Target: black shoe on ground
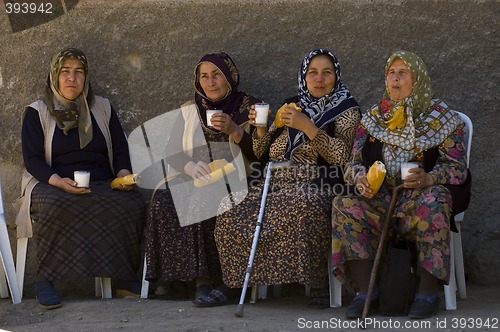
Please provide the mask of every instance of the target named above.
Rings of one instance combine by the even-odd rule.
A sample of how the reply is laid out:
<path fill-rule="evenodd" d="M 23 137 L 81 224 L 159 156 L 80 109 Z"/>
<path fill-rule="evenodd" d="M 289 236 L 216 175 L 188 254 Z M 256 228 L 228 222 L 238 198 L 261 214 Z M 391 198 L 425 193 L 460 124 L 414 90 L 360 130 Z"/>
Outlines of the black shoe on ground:
<path fill-rule="evenodd" d="M 414 319 L 422 319 L 429 318 L 433 316 L 438 312 L 440 299 L 439 296 L 431 297 L 425 297 L 417 295 L 411 307 L 408 317 Z M 432 300 L 433 297 L 433 301 L 429 301 L 430 298 Z"/>
<path fill-rule="evenodd" d="M 62 306 L 60 298 L 52 282 L 50 281 L 35 281 L 35 292 L 36 298 L 40 308 L 45 310 L 49 310 L 58 308 Z"/>

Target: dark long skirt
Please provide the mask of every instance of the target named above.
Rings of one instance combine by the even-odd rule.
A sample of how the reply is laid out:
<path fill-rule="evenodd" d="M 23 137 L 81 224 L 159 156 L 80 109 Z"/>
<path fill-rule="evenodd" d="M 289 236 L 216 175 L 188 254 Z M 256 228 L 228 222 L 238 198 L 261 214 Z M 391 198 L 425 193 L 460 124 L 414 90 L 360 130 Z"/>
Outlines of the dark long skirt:
<path fill-rule="evenodd" d="M 313 182 L 317 176 L 315 167 L 301 167 L 297 166 L 290 169 L 273 171 L 265 208 L 265 212 L 253 265 L 253 272 L 250 278 L 250 285 L 272 285 L 298 282 L 316 288 L 323 288 L 327 286 L 327 258 L 331 241 L 331 225 L 330 221 L 331 211 L 331 202 L 335 193 L 335 188 L 318 188 Z M 220 210 L 227 210 L 218 215 L 214 232 L 222 268 L 224 283 L 230 287 L 240 287 L 244 284 L 245 273 L 252 244 L 260 207 L 264 180 L 247 191 L 233 193 L 232 199 L 238 201 L 245 200 L 231 209 L 227 209 L 227 204 L 232 205 L 228 198 L 222 201 Z"/>
<path fill-rule="evenodd" d="M 140 247 L 145 216 L 145 201 L 142 195 L 136 191 L 124 192 L 110 189 L 109 182 L 96 182 L 90 184 L 92 192 L 86 195 L 77 195 L 66 193 L 51 185 L 40 183 L 35 186 L 32 194 L 31 213 L 33 220 L 34 238 L 39 265 L 37 275 L 37 280 L 56 280 L 65 278 L 84 277 L 109 277 L 124 280 L 137 280 L 141 259 Z"/>
<path fill-rule="evenodd" d="M 171 190 L 168 186 L 164 189 L 156 191 L 151 200 L 145 231 L 147 269 L 146 278 L 151 281 L 172 281 L 176 280 L 189 281 L 199 277 L 207 277 L 214 285 L 221 284 L 221 270 L 213 233 L 215 225 L 215 217 L 208 218 L 200 222 L 200 214 L 215 216 L 221 198 L 214 197 L 215 201 L 210 201 L 210 186 L 195 190 L 191 182 L 176 182 L 175 192 L 177 207 L 173 199 Z M 180 218 L 183 222 L 196 220 L 197 223 L 181 226 Z M 179 201 L 185 200 L 184 207 L 179 208 Z"/>

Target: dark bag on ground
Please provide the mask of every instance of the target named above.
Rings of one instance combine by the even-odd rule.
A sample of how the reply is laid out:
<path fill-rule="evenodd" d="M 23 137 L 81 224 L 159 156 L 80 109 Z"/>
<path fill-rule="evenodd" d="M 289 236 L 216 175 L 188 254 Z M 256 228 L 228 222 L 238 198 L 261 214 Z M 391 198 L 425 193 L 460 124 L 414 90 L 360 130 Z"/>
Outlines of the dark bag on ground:
<path fill-rule="evenodd" d="M 402 240 L 394 240 L 390 239 L 387 244 L 385 253 L 380 263 L 379 296 L 379 311 L 381 314 L 395 316 L 406 316 L 410 309 L 415 295 L 417 280 L 417 276 L 416 249 L 415 244 Z"/>

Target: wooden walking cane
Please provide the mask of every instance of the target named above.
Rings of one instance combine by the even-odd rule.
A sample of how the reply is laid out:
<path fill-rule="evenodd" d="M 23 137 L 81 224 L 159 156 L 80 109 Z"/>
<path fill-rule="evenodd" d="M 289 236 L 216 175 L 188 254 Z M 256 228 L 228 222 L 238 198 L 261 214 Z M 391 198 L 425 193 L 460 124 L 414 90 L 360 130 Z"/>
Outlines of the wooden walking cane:
<path fill-rule="evenodd" d="M 385 244 L 391 222 L 392 217 L 394 210 L 399 194 L 403 188 L 403 185 L 400 185 L 393 188 L 391 201 L 389 207 L 387 211 L 385 221 L 382 230 L 375 258 L 370 277 L 369 285 L 367 293 L 367 298 L 365 302 L 363 311 L 362 315 L 362 319 L 366 318 L 370 309 L 371 297 L 376 280 L 381 257 Z"/>

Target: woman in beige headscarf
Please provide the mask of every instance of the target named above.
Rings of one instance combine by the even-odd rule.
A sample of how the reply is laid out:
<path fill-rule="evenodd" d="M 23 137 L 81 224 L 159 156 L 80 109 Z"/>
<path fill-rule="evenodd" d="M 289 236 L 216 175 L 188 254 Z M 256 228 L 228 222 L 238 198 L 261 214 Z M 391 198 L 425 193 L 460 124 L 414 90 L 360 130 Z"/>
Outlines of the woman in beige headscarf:
<path fill-rule="evenodd" d="M 113 179 L 131 174 L 131 166 L 127 142 L 118 118 L 107 99 L 93 95 L 89 82 L 89 70 L 87 58 L 82 51 L 71 48 L 57 53 L 52 60 L 44 98 L 29 105 L 23 113 L 22 136 L 23 157 L 26 169 L 23 181 L 23 205 L 16 221 L 21 237 L 33 237 L 36 244 L 39 267 L 36 276 L 35 291 L 39 305 L 44 309 L 53 309 L 61 306 L 61 301 L 52 281 L 66 278 L 83 277 L 109 277 L 125 281 L 136 281 L 140 262 L 140 245 L 145 214 L 145 201 L 141 194 L 132 190 L 134 185 L 120 185 L 113 191 L 109 185 Z M 76 170 L 90 170 L 90 187 L 79 187 L 73 176 Z"/>

